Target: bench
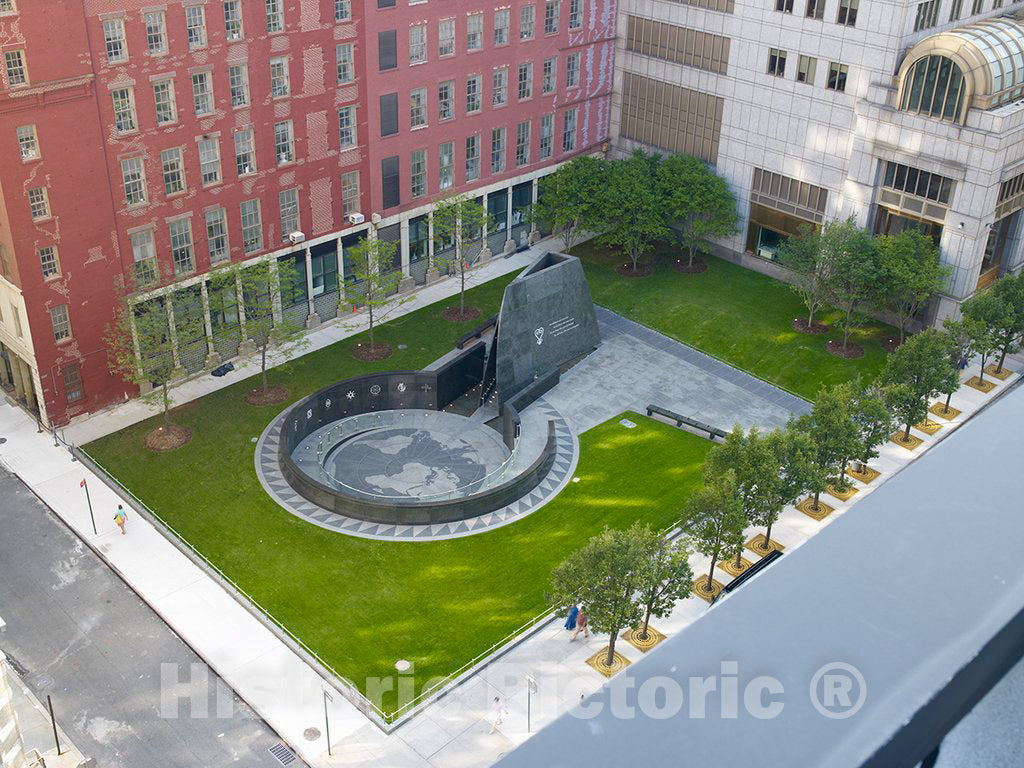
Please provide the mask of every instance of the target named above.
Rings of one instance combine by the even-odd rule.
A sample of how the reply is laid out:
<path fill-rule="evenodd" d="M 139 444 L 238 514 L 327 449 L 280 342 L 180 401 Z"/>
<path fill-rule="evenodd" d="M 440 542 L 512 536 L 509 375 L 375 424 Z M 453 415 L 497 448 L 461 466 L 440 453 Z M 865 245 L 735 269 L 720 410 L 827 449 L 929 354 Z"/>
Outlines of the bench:
<path fill-rule="evenodd" d="M 675 422 L 676 426 L 681 428 L 685 425 L 701 432 L 707 432 L 709 439 L 720 438 L 724 439 L 727 434 L 725 431 L 694 419 L 681 415 L 669 410 L 653 404 L 649 404 L 646 408 L 646 415 L 649 417 L 655 414 Z"/>
<path fill-rule="evenodd" d="M 463 335 L 456 341 L 455 345 L 457 349 L 462 349 L 471 341 L 479 338 L 485 333 L 497 324 L 498 315 L 494 315 L 477 327 Z"/>

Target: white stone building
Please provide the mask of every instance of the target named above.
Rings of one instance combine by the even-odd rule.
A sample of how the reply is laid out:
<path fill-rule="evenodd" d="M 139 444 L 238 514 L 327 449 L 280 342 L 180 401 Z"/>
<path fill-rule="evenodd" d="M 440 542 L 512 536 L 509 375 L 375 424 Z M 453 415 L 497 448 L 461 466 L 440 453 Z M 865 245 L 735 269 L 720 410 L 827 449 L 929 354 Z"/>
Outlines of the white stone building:
<path fill-rule="evenodd" d="M 723 254 L 770 273 L 775 246 L 802 223 L 850 218 L 875 232 L 895 232 L 912 225 L 933 235 L 952 270 L 945 292 L 931 309 L 929 320 L 938 320 L 997 276 L 1022 265 L 1020 210 L 1024 203 L 1024 21 L 1015 18 L 1023 4 L 993 0 L 727 0 L 620 0 L 616 75 L 611 128 L 617 154 L 639 147 L 695 153 L 714 165 L 728 181 L 739 201 L 741 233 L 721 244 Z"/>

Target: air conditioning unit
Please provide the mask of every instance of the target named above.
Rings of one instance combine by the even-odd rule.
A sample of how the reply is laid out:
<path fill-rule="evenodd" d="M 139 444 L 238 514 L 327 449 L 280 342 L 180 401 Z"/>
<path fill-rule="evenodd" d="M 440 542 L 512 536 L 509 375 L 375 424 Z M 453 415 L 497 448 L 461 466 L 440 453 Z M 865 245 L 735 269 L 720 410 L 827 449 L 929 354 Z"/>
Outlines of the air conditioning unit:
<path fill-rule="evenodd" d="M 299 231 L 289 233 L 288 238 L 289 242 L 293 244 L 297 244 L 302 242 L 305 240 L 305 236 L 303 232 Z"/>
<path fill-rule="evenodd" d="M 351 224 L 356 225 L 362 224 L 366 220 L 363 214 L 359 212 L 355 212 L 348 215 L 348 220 Z"/>

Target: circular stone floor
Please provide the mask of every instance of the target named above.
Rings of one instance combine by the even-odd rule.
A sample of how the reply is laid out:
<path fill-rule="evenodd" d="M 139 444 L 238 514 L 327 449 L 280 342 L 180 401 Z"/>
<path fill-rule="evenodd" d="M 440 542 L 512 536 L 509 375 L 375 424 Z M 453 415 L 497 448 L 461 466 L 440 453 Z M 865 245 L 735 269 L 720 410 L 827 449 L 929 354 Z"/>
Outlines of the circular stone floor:
<path fill-rule="evenodd" d="M 269 495 L 288 512 L 321 527 L 361 538 L 398 541 L 424 541 L 455 538 L 479 533 L 509 524 L 530 514 L 551 500 L 570 481 L 578 459 L 578 441 L 563 416 L 541 397 L 522 414 L 524 434 L 526 429 L 547 429 L 547 421 L 553 421 L 555 428 L 556 448 L 555 457 L 551 470 L 529 494 L 502 508 L 470 519 L 448 523 L 420 525 L 396 525 L 366 522 L 335 513 L 312 503 L 293 490 L 282 475 L 277 459 L 281 425 L 288 408 L 270 424 L 258 440 L 255 453 L 255 467 L 261 483 Z M 499 435 L 495 432 L 495 440 L 504 448 Z"/>

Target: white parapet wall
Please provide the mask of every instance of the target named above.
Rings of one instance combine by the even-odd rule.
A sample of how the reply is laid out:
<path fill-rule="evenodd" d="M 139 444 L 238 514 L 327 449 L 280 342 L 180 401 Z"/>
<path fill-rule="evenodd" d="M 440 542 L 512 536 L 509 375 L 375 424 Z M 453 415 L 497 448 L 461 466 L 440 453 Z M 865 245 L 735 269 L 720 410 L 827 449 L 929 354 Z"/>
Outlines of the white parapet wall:
<path fill-rule="evenodd" d="M 8 678 L 6 657 L 0 651 L 0 764 L 6 768 L 26 768 L 27 764 L 20 730 L 14 709 L 13 694 Z"/>

